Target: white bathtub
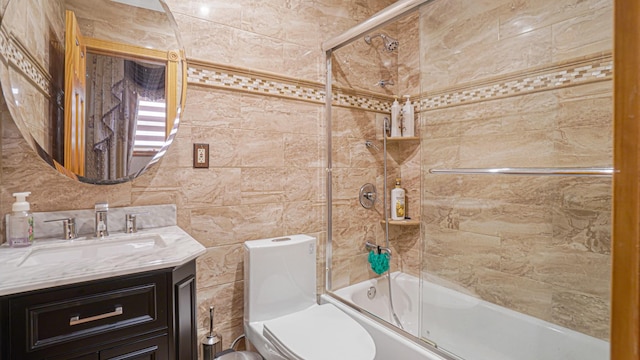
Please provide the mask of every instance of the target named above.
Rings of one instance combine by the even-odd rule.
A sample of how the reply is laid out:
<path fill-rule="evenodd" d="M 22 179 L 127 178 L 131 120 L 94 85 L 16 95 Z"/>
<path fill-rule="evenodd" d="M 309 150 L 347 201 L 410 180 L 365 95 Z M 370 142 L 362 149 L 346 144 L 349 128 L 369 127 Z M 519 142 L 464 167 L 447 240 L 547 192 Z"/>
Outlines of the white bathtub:
<path fill-rule="evenodd" d="M 391 274 L 393 300 L 396 313 L 400 319 L 405 330 L 417 337 L 427 338 L 436 343 L 438 347 L 467 360 L 609 360 L 609 343 L 557 325 L 492 304 L 465 293 L 463 288 L 458 292 L 430 281 L 424 281 L 422 289 L 424 307 L 420 309 L 419 300 L 420 284 L 419 279 L 410 275 L 397 272 Z M 393 324 L 389 307 L 387 281 L 385 277 L 359 283 L 336 291 L 336 295 Z M 376 287 L 376 296 L 370 300 L 366 292 L 372 287 Z M 428 278 L 438 282 L 445 281 L 434 277 Z M 422 329 L 419 325 L 418 320 L 422 318 Z"/>

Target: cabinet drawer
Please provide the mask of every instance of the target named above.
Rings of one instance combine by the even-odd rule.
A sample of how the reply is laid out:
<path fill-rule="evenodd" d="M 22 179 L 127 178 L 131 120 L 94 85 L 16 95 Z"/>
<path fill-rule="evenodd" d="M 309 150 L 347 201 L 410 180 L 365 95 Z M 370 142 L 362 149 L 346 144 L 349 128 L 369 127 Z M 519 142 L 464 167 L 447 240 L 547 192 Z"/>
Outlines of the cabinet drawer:
<path fill-rule="evenodd" d="M 136 278 L 130 278 L 50 291 L 40 294 L 32 294 L 11 300 L 11 322 L 14 330 L 20 330 L 24 335 L 20 342 L 25 343 L 21 346 L 27 353 L 57 353 L 56 347 L 66 344 L 66 348 L 90 347 L 123 339 L 133 335 L 167 328 L 167 279 L 165 273 Z"/>

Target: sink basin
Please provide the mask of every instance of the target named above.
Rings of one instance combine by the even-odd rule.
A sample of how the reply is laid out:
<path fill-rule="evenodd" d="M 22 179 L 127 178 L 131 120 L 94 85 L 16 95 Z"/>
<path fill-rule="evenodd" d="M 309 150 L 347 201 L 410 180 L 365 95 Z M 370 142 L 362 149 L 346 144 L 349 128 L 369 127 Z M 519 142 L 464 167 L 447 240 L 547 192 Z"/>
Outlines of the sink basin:
<path fill-rule="evenodd" d="M 18 265 L 19 267 L 34 266 L 49 264 L 63 263 L 67 264 L 71 262 L 86 261 L 91 259 L 102 260 L 108 258 L 116 258 L 126 254 L 128 256 L 138 253 L 141 255 L 166 247 L 166 244 L 160 235 L 156 234 L 146 234 L 144 235 L 133 235 L 115 239 L 108 238 L 104 239 L 78 240 L 58 246 L 36 248 L 29 252 Z"/>

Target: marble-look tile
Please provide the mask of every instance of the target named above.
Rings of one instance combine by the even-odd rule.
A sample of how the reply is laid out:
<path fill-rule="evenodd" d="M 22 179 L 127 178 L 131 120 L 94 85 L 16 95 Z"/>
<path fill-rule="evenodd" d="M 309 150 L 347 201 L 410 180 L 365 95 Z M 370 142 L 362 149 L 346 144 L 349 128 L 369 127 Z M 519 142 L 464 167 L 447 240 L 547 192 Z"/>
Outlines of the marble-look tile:
<path fill-rule="evenodd" d="M 376 115 L 373 113 L 355 109 L 335 107 L 332 111 L 332 137 L 338 137 L 345 136 L 362 139 L 368 139 L 373 140 L 377 138 L 376 133 Z"/>
<path fill-rule="evenodd" d="M 583 15 L 585 13 L 597 8 L 610 6 L 611 2 L 606 0 L 587 1 L 573 0 L 521 0 L 502 7 L 499 15 L 500 23 L 500 37 L 505 38 L 524 33 L 539 28 L 548 26 Z"/>
<path fill-rule="evenodd" d="M 284 68 L 289 69 L 288 76 L 305 79 L 313 81 L 322 82 L 326 81 L 325 70 L 325 56 L 319 56 L 313 45 L 304 46 L 293 44 L 283 44 L 284 62 L 283 64 Z M 306 42 L 309 39 L 302 39 Z M 305 32 L 304 34 L 309 34 L 309 32 Z M 314 38 L 312 33 L 310 37 Z"/>
<path fill-rule="evenodd" d="M 284 235 L 283 218 L 283 204 L 256 204 L 233 206 L 220 206 L 216 207 L 210 206 L 202 208 L 193 209 L 191 213 L 192 227 L 193 231 L 192 236 L 206 246 L 212 246 L 224 244 L 240 244 L 246 241 Z"/>
<path fill-rule="evenodd" d="M 225 25 L 231 27 L 241 28 L 242 10 L 244 6 L 250 6 L 250 0 L 242 0 L 230 2 L 212 2 L 200 0 L 167 0 L 166 2 L 173 14 L 180 14 Z"/>
<path fill-rule="evenodd" d="M 243 318 L 244 296 L 244 281 L 235 281 L 208 287 L 199 287 L 197 290 L 197 316 L 199 328 L 209 328 L 209 307 L 214 306 L 214 320 L 216 324 L 240 320 Z"/>
<path fill-rule="evenodd" d="M 197 266 L 197 282 L 198 288 L 206 288 L 218 285 L 236 282 L 243 280 L 243 246 L 240 242 L 239 244 L 212 247 L 208 247 L 206 253 L 198 258 L 196 262 Z M 215 240 L 209 242 L 209 244 L 215 243 Z M 207 247 L 208 245 L 203 243 Z"/>
<path fill-rule="evenodd" d="M 375 182 L 376 176 L 376 168 L 350 168 L 346 169 L 342 168 L 337 169 L 333 169 L 332 175 L 333 175 L 332 179 L 333 183 L 332 188 L 332 195 L 334 200 L 344 199 L 345 200 L 352 200 L 354 205 L 356 203 L 360 188 L 363 184 Z"/>
<path fill-rule="evenodd" d="M 612 9 L 611 5 L 595 9 L 585 14 L 555 24 L 551 26 L 553 43 L 553 60 L 558 61 L 573 58 L 611 49 L 613 39 L 613 23 Z"/>
<path fill-rule="evenodd" d="M 142 46 L 148 46 L 155 49 L 178 49 L 175 33 L 165 13 L 153 11 L 138 7 L 117 3 L 102 2 L 90 4 L 84 1 L 70 0 L 65 3 L 66 7 L 74 10 L 82 31 L 84 35 L 101 39 Z"/>
<path fill-rule="evenodd" d="M 584 178 L 568 179 L 564 179 L 557 184 L 561 197 L 561 204 L 562 208 L 575 209 L 583 209 L 610 213 L 612 209 L 612 179 L 607 177 L 601 178 L 588 178 Z"/>
<path fill-rule="evenodd" d="M 462 231 L 443 229 L 437 227 L 427 226 L 425 230 L 426 241 L 425 246 L 426 251 L 430 254 L 453 259 L 457 261 L 480 267 L 495 269 L 499 269 L 500 258 L 498 251 L 500 244 L 500 238 L 496 236 L 492 236 Z"/>
<path fill-rule="evenodd" d="M 553 230 L 554 242 L 558 244 L 564 244 L 584 251 L 588 251 L 601 254 L 611 254 L 611 213 L 607 212 L 578 209 L 570 209 L 560 208 L 555 210 L 553 217 Z"/>
<path fill-rule="evenodd" d="M 462 18 L 458 18 L 449 26 L 440 29 L 434 33 L 422 33 L 428 39 L 433 41 L 422 41 L 420 49 L 421 53 L 431 58 L 444 58 L 466 50 L 471 47 L 480 45 L 487 46 L 492 46 L 499 38 L 499 23 L 496 10 L 490 10 L 485 12 L 474 14 L 474 17 Z"/>
<path fill-rule="evenodd" d="M 242 65 L 242 62 L 233 62 L 233 54 L 238 48 L 235 40 L 236 34 L 234 28 L 215 22 L 207 21 L 190 16 L 174 12 L 174 16 L 180 30 L 182 40 L 186 53 L 187 58 L 210 60 L 219 63 Z"/>
<path fill-rule="evenodd" d="M 478 269 L 478 282 L 475 289 L 477 293 L 485 300 L 501 306 L 543 319 L 550 319 L 552 311 L 552 302 L 553 292 L 551 286 L 540 282 L 520 277 L 514 276 L 491 270 Z"/>
<path fill-rule="evenodd" d="M 338 258 L 340 259 L 333 258 L 331 265 L 331 290 L 335 291 L 344 287 L 351 285 L 350 280 L 350 273 L 349 275 L 350 267 L 350 258 Z"/>
<path fill-rule="evenodd" d="M 460 136 L 453 138 L 430 139 L 421 142 L 421 146 L 423 167 L 428 169 L 435 168 L 452 168 L 461 167 L 461 149 L 462 145 Z"/>
<path fill-rule="evenodd" d="M 174 174 L 181 186 L 179 191 L 183 194 L 186 206 L 190 208 L 206 206 L 237 205 L 241 203 L 242 193 L 241 188 L 238 186 L 241 182 L 241 169 L 235 168 L 210 168 L 208 169 L 196 169 L 196 171 L 180 171 Z"/>
<path fill-rule="evenodd" d="M 200 87 L 189 84 L 187 90 L 184 118 L 188 120 L 191 125 L 199 128 L 206 127 L 240 128 L 243 120 L 242 115 L 242 102 L 238 101 L 238 94 L 231 92 L 216 89 Z"/>
<path fill-rule="evenodd" d="M 592 97 L 566 101 L 561 102 L 558 112 L 558 126 L 562 128 L 583 126 L 600 127 L 604 129 L 612 127 L 613 111 L 613 101 L 611 91 L 609 87 L 609 93 L 601 97 Z"/>
<path fill-rule="evenodd" d="M 560 291 L 552 296 L 552 318 L 553 322 L 576 330 L 606 341 L 609 339 L 610 331 L 610 302 L 604 299 L 576 292 L 566 291 Z"/>
<path fill-rule="evenodd" d="M 287 171 L 285 168 L 241 168 L 241 183 L 240 187 L 242 204 L 274 203 L 283 201 L 285 196 L 285 183 Z"/>
<path fill-rule="evenodd" d="M 583 167 L 610 167 L 613 160 L 611 155 L 613 152 L 613 128 L 610 123 L 604 126 L 584 127 L 567 127 L 559 129 L 555 139 L 553 148 L 557 158 L 555 165 L 561 167 L 566 166 Z"/>
<path fill-rule="evenodd" d="M 319 131 L 320 115 L 319 106 L 315 104 L 300 102 L 296 102 L 289 100 L 269 98 L 255 95 L 243 95 L 242 99 L 241 112 L 242 120 L 241 124 L 243 129 L 259 131 L 271 131 L 300 134 L 317 135 Z"/>
<path fill-rule="evenodd" d="M 475 289 L 478 283 L 478 275 L 475 270 L 475 266 L 465 262 L 461 262 L 456 259 L 446 256 L 441 256 L 433 254 L 429 246 L 426 243 L 423 247 L 423 271 L 429 274 L 437 276 L 442 279 L 447 280 L 446 285 L 449 287 L 461 287 L 471 294 L 475 294 Z"/>
<path fill-rule="evenodd" d="M 275 132 L 259 131 L 249 131 L 243 130 L 241 133 L 241 146 L 238 152 L 241 159 L 241 166 L 256 167 L 280 167 L 284 166 L 284 146 L 283 135 Z"/>
<path fill-rule="evenodd" d="M 284 196 L 286 201 L 301 201 L 305 200 L 324 201 L 326 200 L 324 183 L 325 183 L 326 172 L 321 168 L 311 169 L 287 168 L 284 180 Z"/>
<path fill-rule="evenodd" d="M 548 206 L 538 206 L 511 204 L 498 202 L 479 201 L 470 200 L 462 200 L 457 202 L 455 208 L 459 214 L 459 229 L 463 231 L 467 231 L 495 236 L 512 233 L 521 234 L 527 234 L 546 235 L 551 234 L 552 230 L 551 222 L 552 218 L 551 208 Z"/>
<path fill-rule="evenodd" d="M 284 137 L 284 159 L 288 167 L 305 168 L 321 167 L 320 158 L 320 154 L 321 148 L 319 136 L 317 135 L 285 134 Z"/>
<path fill-rule="evenodd" d="M 322 232 L 324 223 L 323 220 L 326 208 L 325 203 L 317 203 L 306 201 L 302 202 L 289 202 L 284 205 L 283 219 L 285 232 L 289 234 L 306 233 Z"/>
<path fill-rule="evenodd" d="M 554 165 L 554 144 L 555 136 L 547 131 L 528 131 L 524 137 L 522 133 L 516 133 L 504 134 L 500 137 L 500 141 L 496 141 L 495 136 L 491 135 L 465 137 L 461 140 L 460 151 L 460 167 L 478 168 L 489 167 L 544 167 Z"/>

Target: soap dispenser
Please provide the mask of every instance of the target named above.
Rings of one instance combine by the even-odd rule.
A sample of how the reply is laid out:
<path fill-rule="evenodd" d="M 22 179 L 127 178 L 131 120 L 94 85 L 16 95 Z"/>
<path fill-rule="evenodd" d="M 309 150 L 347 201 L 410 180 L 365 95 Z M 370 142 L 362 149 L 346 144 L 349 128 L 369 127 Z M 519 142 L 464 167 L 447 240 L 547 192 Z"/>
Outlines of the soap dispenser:
<path fill-rule="evenodd" d="M 414 111 L 413 106 L 410 100 L 410 95 L 404 95 L 406 101 L 403 106 L 402 113 L 403 117 L 402 124 L 403 122 L 402 135 L 404 137 L 414 137 L 415 135 L 414 115 Z"/>
<path fill-rule="evenodd" d="M 391 133 L 390 137 L 401 137 L 401 133 L 402 125 L 400 121 L 400 106 L 396 97 L 391 107 Z"/>
<path fill-rule="evenodd" d="M 391 220 L 405 220 L 405 190 L 401 186 L 401 179 L 397 177 L 395 188 L 391 192 Z"/>
<path fill-rule="evenodd" d="M 33 216 L 30 211 L 30 204 L 26 201 L 26 197 L 30 195 L 30 192 L 23 192 L 19 193 L 14 193 L 13 196 L 16 197 L 16 201 L 12 206 L 12 212 L 8 217 L 8 242 L 10 247 L 25 247 L 31 245 L 34 237 L 33 226 L 34 221 Z"/>

